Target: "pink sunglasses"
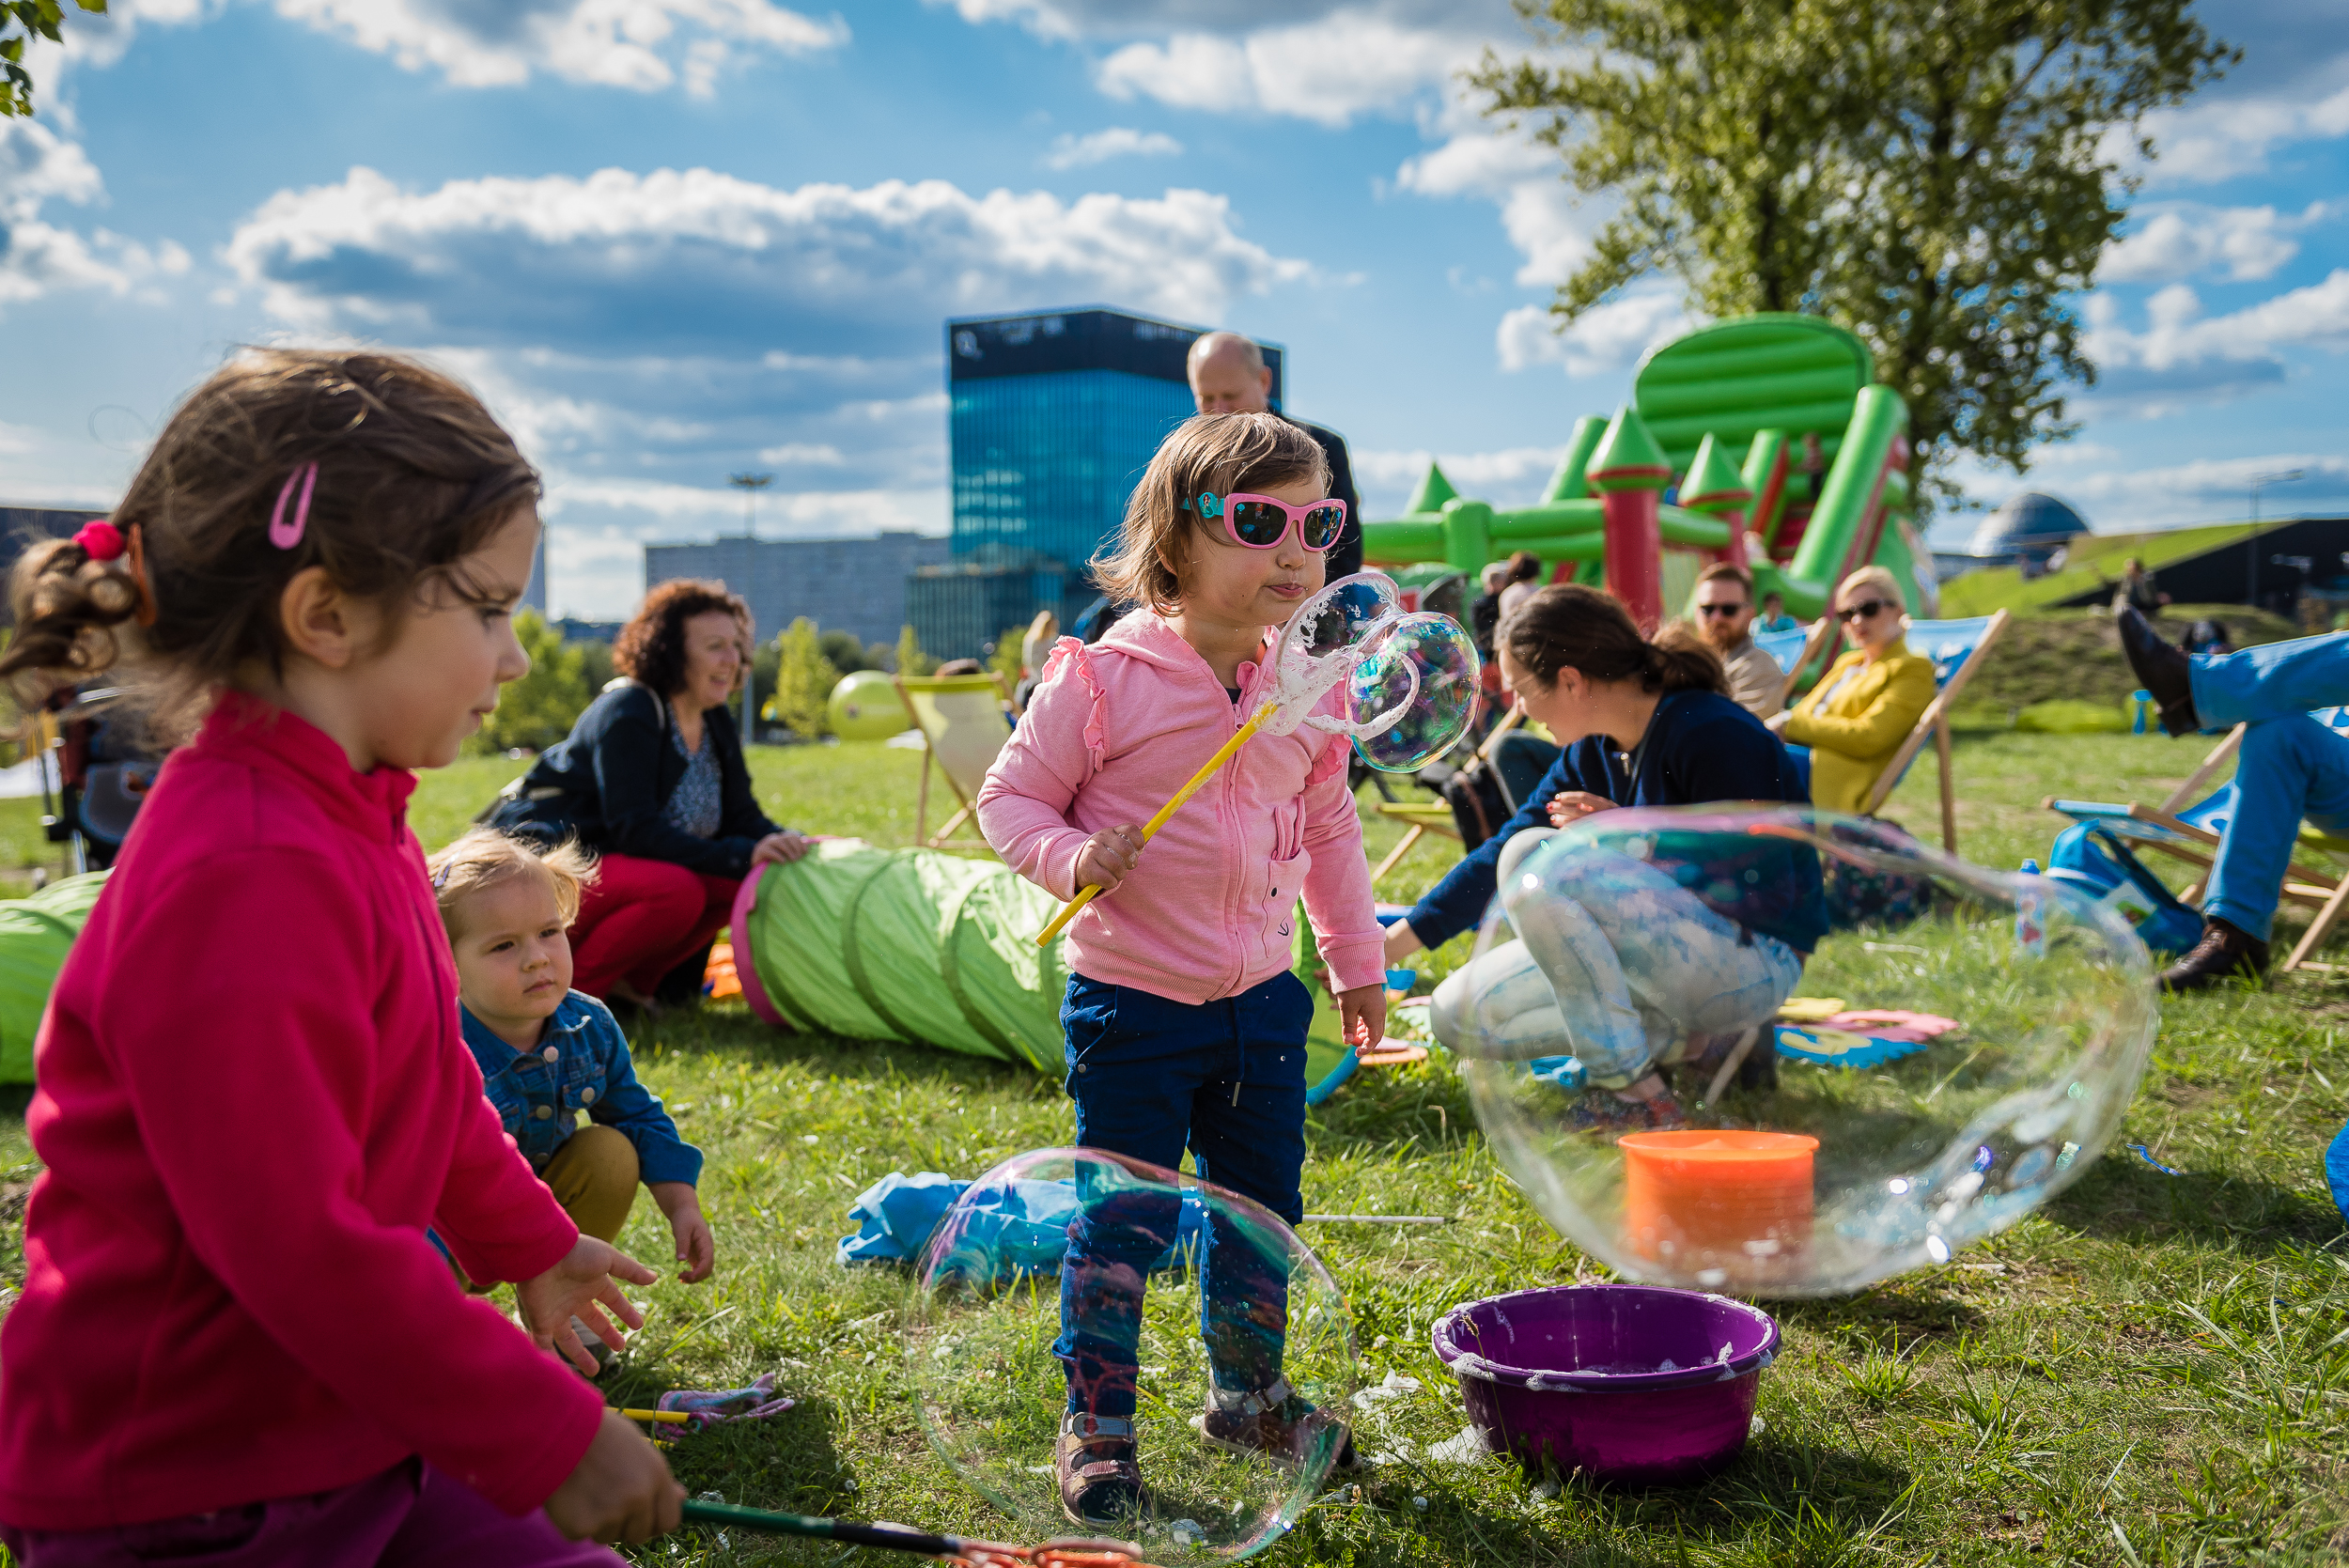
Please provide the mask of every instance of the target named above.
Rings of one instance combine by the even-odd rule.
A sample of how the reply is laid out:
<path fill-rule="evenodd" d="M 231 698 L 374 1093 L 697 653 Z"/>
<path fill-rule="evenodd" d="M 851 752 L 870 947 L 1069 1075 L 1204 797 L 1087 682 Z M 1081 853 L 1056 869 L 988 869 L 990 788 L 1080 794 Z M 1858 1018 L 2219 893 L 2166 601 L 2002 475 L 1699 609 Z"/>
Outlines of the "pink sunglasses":
<path fill-rule="evenodd" d="M 1346 515 L 1346 503 L 1331 497 L 1299 507 L 1260 494 L 1239 493 L 1220 497 L 1212 492 L 1201 492 L 1194 500 L 1183 502 L 1184 509 L 1192 510 L 1203 519 L 1221 519 L 1230 541 L 1247 548 L 1264 550 L 1279 547 L 1294 525 L 1303 548 L 1316 553 L 1327 551 L 1338 541 Z"/>

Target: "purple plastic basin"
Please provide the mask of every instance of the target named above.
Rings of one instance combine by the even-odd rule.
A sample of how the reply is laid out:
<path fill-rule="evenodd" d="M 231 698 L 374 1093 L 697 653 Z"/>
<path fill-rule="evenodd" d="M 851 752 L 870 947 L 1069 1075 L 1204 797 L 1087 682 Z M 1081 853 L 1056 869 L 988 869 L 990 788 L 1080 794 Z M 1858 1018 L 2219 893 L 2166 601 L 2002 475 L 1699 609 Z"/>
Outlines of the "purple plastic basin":
<path fill-rule="evenodd" d="M 1601 1481 L 1630 1484 L 1665 1484 L 1699 1479 L 1729 1464 L 1748 1440 L 1762 1370 L 1773 1359 L 1781 1338 L 1775 1319 L 1752 1306 L 1713 1295 L 1651 1286 L 1608 1284 L 1528 1290 L 1462 1305 L 1439 1321 L 1431 1333 L 1436 1353 L 1459 1381 L 1469 1417 L 1493 1452 L 1511 1453 L 1530 1469 L 1581 1470 Z"/>

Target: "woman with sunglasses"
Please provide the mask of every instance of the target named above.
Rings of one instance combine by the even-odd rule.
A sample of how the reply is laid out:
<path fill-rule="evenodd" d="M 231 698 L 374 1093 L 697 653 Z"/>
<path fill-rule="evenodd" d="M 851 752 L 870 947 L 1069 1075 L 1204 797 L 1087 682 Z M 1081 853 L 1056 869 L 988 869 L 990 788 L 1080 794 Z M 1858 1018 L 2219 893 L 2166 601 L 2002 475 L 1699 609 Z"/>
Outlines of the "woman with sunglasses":
<path fill-rule="evenodd" d="M 1887 567 L 1872 565 L 1847 575 L 1835 594 L 1835 612 L 1850 647 L 1799 704 L 1769 722 L 1788 743 L 1812 748 L 1811 797 L 1820 809 L 1859 814 L 1883 771 L 1937 691 L 1932 660 L 1910 653 L 1904 644 L 1905 610 L 1897 581 Z"/>
<path fill-rule="evenodd" d="M 1190 1147 L 1200 1177 L 1252 1198 L 1294 1225 L 1302 1218 L 1306 1039 L 1315 1000 L 1291 969 L 1295 909 L 1302 897 L 1350 1045 L 1375 1045 L 1384 1031 L 1380 936 L 1347 766 L 1348 739 L 1304 725 L 1287 736 L 1258 735 L 1143 848 L 1141 822 L 1238 730 L 1268 678 L 1271 637 L 1319 588 L 1345 520 L 1320 448 L 1305 431 L 1268 412 L 1204 414 L 1178 427 L 1158 452 L 1130 498 L 1119 541 L 1095 569 L 1103 589 L 1136 607 L 1090 647 L 1065 638 L 1052 650 L 1021 723 L 991 768 L 975 803 L 982 831 L 1006 864 L 1064 901 L 1090 884 L 1106 890 L 1068 925 L 1063 1025 L 1077 1144 L 1173 1169 Z M 1081 1526 L 1125 1527 L 1148 1509 L 1135 1435 L 1143 1290 L 1153 1263 L 1176 1239 L 1177 1202 L 1128 1183 L 1110 1157 L 1079 1165 L 1083 1215 L 1072 1227 L 1062 1271 L 1063 1329 L 1056 1348 L 1068 1382 L 1054 1466 L 1064 1511 Z M 1208 1445 L 1293 1465 L 1344 1423 L 1293 1391 L 1283 1374 L 1287 1291 L 1210 1217 L 1203 1284 L 1211 1398 L 1195 1423 Z"/>

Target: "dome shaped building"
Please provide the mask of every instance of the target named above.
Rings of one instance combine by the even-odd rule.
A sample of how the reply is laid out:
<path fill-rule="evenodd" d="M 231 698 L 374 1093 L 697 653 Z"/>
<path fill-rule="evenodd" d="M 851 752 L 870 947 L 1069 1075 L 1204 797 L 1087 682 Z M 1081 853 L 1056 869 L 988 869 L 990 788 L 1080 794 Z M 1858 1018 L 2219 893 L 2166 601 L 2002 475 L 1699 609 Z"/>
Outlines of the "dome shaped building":
<path fill-rule="evenodd" d="M 1985 518 L 1973 536 L 1968 551 L 1983 565 L 2013 564 L 2021 567 L 2028 578 L 2046 568 L 2050 557 L 2073 536 L 2092 532 L 2088 523 L 2073 506 L 2045 492 L 2025 491 L 2016 493 Z"/>

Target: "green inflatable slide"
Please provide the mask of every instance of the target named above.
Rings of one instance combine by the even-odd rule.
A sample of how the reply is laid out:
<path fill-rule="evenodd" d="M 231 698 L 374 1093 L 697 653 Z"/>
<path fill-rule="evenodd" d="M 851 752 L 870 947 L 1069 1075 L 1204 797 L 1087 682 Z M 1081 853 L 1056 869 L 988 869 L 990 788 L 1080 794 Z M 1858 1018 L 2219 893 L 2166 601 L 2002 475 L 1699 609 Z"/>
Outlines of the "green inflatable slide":
<path fill-rule="evenodd" d="M 105 872 L 65 878 L 23 900 L 0 901 L 0 1084 L 34 1082 L 34 1041 L 53 986 L 71 944 L 81 932 L 106 880 Z"/>
<path fill-rule="evenodd" d="M 1068 977 L 1059 939 L 1040 950 L 1033 939 L 1059 909 L 1056 899 L 999 863 L 926 849 L 883 850 L 855 840 L 820 843 L 797 862 L 761 866 L 744 883 L 732 912 L 732 939 L 745 1000 L 756 1015 L 774 1025 L 860 1039 L 914 1044 L 1028 1065 L 1052 1079 L 1065 1071 L 1059 1012 Z M 1316 1102 L 1351 1073 L 1354 1057 L 1335 1041 L 1334 1015 L 1324 1000 L 1308 1049 L 1309 1100 Z"/>

